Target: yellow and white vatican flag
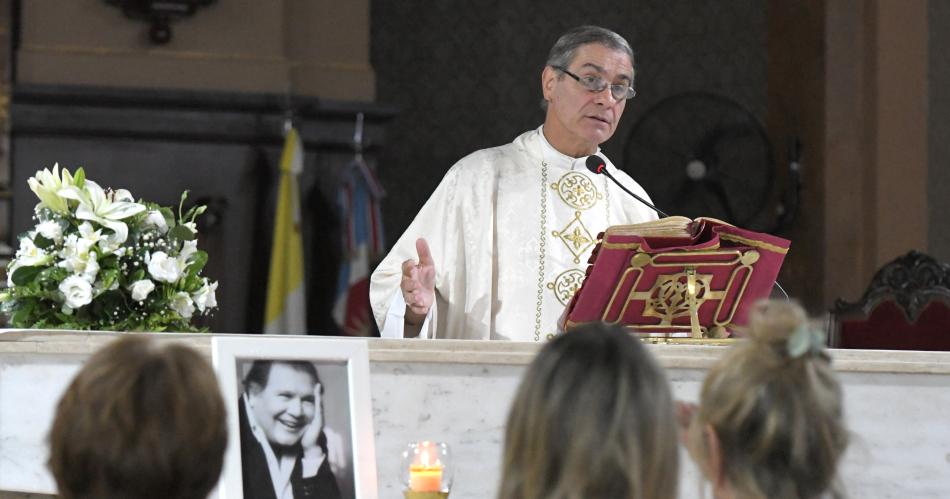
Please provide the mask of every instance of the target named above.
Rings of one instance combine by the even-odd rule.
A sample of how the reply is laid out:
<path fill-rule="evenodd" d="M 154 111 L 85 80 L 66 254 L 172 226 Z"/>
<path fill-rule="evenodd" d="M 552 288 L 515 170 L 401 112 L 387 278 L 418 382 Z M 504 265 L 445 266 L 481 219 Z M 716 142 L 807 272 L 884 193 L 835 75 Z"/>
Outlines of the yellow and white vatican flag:
<path fill-rule="evenodd" d="M 268 334 L 306 334 L 306 313 L 304 259 L 301 226 L 298 178 L 303 169 L 303 150 L 298 133 L 294 128 L 290 128 L 286 136 L 280 163 L 279 187 L 267 290 L 264 331 Z"/>

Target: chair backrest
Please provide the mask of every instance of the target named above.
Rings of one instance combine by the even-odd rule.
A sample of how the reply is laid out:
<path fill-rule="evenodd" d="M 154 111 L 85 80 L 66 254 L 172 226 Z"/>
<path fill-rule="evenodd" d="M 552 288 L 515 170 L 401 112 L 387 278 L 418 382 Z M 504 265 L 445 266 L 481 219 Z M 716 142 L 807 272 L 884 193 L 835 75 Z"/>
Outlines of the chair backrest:
<path fill-rule="evenodd" d="M 918 251 L 911 251 L 882 267 L 875 275 L 860 301 L 851 303 L 838 299 L 830 312 L 830 328 L 829 345 L 834 348 L 910 350 L 931 350 L 950 351 L 950 266 Z"/>

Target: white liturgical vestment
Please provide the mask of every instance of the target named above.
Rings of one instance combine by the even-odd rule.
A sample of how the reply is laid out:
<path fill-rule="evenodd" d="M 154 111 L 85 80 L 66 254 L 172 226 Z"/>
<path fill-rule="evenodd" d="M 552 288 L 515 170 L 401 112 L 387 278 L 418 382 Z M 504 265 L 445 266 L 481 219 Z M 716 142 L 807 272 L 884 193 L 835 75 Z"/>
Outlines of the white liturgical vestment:
<path fill-rule="evenodd" d="M 611 183 L 606 176 L 592 174 L 585 166 L 586 157 L 572 158 L 557 151 L 544 139 L 542 128 L 524 133 L 509 144 L 472 153 L 455 164 L 372 275 L 370 293 L 373 311 L 383 337 L 402 337 L 405 303 L 400 289 L 402 261 L 418 258 L 414 242 L 421 237 L 427 240 L 435 266 L 436 300 L 420 332 L 421 337 L 487 340 L 540 341 L 550 339 L 557 331 L 557 321 L 576 289 L 581 285 L 598 233 L 613 225 L 638 223 L 657 219 L 656 214 Z M 622 184 L 645 199 L 649 199 L 642 187 L 607 161 L 607 169 Z"/>

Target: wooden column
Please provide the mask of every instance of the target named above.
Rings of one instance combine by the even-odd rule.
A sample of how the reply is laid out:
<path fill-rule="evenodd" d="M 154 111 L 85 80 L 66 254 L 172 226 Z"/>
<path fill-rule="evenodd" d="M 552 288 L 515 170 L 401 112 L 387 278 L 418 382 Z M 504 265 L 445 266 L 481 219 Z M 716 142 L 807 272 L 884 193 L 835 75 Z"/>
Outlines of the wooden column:
<path fill-rule="evenodd" d="M 825 29 L 826 43 L 825 115 L 824 224 L 824 289 L 826 305 L 838 298 L 857 299 L 880 266 L 911 249 L 927 250 L 927 2 L 923 0 L 828 0 Z"/>
<path fill-rule="evenodd" d="M 823 222 L 824 204 L 824 187 L 820 179 L 825 163 L 822 145 L 824 131 L 822 113 L 825 105 L 823 44 L 824 0 L 781 0 L 769 3 L 768 16 L 768 87 L 769 103 L 767 123 L 771 143 L 775 149 L 775 158 L 780 174 L 778 180 L 780 187 L 789 185 L 788 173 L 784 167 L 790 163 L 789 147 L 796 139 L 802 144 L 801 179 L 802 188 L 797 212 L 789 231 L 781 235 L 792 240 L 792 245 L 779 279 L 790 295 L 801 300 L 808 309 L 815 312 L 823 308 L 823 294 L 812 286 L 824 271 L 822 258 L 824 240 L 820 228 Z"/>
<path fill-rule="evenodd" d="M 866 236 L 873 232 L 873 215 L 866 210 L 873 202 L 872 191 L 866 185 L 873 176 L 869 175 L 869 165 L 873 164 L 873 155 L 867 145 L 873 142 L 874 126 L 869 109 L 874 103 L 873 85 L 866 69 L 873 45 L 867 25 L 866 0 L 828 0 L 824 30 L 826 41 L 825 55 L 827 72 L 824 87 L 826 93 L 835 98 L 829 98 L 823 116 L 825 127 L 823 148 L 827 163 L 821 180 L 825 191 L 826 211 L 823 216 L 822 235 L 827 243 L 824 248 L 822 290 L 827 297 L 823 301 L 827 308 L 838 296 L 853 299 L 861 293 L 873 270 L 873 245 Z"/>
<path fill-rule="evenodd" d="M 875 145 L 875 220 L 877 229 L 874 234 L 875 268 L 912 249 L 927 251 L 927 215 L 928 135 L 927 130 L 928 92 L 928 9 L 926 0 L 877 0 L 873 20 L 876 37 L 876 53 L 872 71 L 876 88 L 874 119 L 876 126 Z"/>

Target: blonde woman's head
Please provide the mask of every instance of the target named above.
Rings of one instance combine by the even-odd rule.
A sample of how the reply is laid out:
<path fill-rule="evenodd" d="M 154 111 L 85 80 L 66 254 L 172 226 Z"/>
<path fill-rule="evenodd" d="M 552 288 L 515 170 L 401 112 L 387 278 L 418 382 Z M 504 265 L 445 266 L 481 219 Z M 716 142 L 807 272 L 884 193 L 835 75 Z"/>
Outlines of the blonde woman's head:
<path fill-rule="evenodd" d="M 835 479 L 837 466 L 848 442 L 848 433 L 844 424 L 841 389 L 825 352 L 802 307 L 788 302 L 765 301 L 757 304 L 751 314 L 746 340 L 727 354 L 710 370 L 703 385 L 700 403 L 690 426 L 688 438 L 690 452 L 718 494 L 744 498 L 795 499 L 816 498 L 829 493 L 836 495 Z"/>
<path fill-rule="evenodd" d="M 582 327 L 555 339 L 543 348 L 529 368 L 515 397 L 507 423 L 502 482 L 499 495 L 501 499 L 674 499 L 677 491 L 678 455 L 671 391 L 663 371 L 645 348 L 622 328 L 597 324 Z"/>

